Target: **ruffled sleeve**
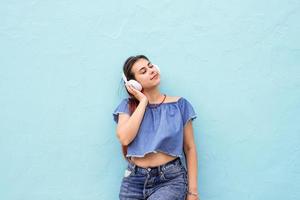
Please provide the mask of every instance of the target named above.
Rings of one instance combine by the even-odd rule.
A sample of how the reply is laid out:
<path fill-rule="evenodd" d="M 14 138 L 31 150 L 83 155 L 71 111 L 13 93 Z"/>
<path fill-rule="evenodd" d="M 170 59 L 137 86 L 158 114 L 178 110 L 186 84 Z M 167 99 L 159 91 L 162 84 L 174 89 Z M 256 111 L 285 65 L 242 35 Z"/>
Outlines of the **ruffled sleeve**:
<path fill-rule="evenodd" d="M 197 114 L 196 114 L 194 109 L 192 105 L 189 101 L 182 97 L 180 101 L 179 100 L 179 105 L 181 112 L 183 123 L 184 127 L 186 125 L 189 120 L 195 120 L 193 119 L 197 118 Z"/>
<path fill-rule="evenodd" d="M 126 114 L 130 115 L 128 104 L 128 100 L 129 102 L 128 98 L 126 98 L 121 101 L 121 102 L 116 108 L 113 113 L 113 120 L 117 123 L 118 123 L 118 119 L 119 113 L 128 113 Z"/>

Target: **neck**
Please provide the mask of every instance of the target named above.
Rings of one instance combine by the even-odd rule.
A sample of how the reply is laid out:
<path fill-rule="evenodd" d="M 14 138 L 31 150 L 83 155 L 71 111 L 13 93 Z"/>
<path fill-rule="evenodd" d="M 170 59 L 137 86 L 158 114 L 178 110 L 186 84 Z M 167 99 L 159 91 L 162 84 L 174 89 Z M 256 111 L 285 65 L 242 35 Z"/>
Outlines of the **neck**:
<path fill-rule="evenodd" d="M 146 90 L 143 92 L 147 98 L 149 103 L 151 104 L 155 103 L 159 103 L 161 102 L 163 98 L 163 93 L 162 95 L 158 88 L 153 88 L 149 90 Z"/>

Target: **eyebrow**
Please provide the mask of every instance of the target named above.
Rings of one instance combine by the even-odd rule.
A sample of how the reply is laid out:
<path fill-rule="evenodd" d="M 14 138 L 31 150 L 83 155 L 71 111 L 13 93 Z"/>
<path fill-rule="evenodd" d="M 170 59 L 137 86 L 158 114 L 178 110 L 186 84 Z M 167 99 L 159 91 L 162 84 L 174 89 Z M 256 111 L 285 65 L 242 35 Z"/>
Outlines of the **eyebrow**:
<path fill-rule="evenodd" d="M 146 67 L 142 67 L 142 68 L 138 70 L 139 72 Z M 148 62 L 147 66 L 149 66 L 151 63 L 152 62 Z"/>

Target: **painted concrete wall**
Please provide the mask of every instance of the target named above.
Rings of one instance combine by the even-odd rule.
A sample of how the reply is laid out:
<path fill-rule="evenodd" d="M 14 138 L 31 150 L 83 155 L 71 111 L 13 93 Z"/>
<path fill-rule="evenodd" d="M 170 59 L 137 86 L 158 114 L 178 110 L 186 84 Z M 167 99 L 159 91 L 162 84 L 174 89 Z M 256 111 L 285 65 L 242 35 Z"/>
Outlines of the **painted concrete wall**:
<path fill-rule="evenodd" d="M 162 75 L 161 90 L 169 95 L 185 96 L 193 105 L 199 117 L 194 122 L 199 164 L 199 190 L 202 200 L 263 200 L 300 199 L 300 128 L 299 124 L 300 104 L 300 2 L 296 0 L 278 1 L 238 0 L 224 1 L 124 1 L 8 1 L 2 0 L 0 6 L 0 199 L 7 200 L 103 200 L 117 199 L 120 184 L 126 164 L 121 155 L 121 149 L 114 132 L 115 125 L 112 119 L 112 111 L 126 94 L 121 84 L 121 66 L 129 55 L 144 54 L 161 67 Z"/>

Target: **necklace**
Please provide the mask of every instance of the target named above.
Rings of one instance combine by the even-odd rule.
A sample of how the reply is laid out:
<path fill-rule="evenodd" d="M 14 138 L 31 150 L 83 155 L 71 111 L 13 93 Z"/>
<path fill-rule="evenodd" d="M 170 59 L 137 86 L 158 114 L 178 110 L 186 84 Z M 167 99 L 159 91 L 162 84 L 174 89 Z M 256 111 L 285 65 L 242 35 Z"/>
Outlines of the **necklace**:
<path fill-rule="evenodd" d="M 162 104 L 165 100 L 166 98 L 166 94 L 164 94 L 164 98 L 161 103 L 160 103 L 156 105 L 155 103 L 155 106 L 153 106 L 147 105 L 151 108 L 156 108 Z"/>

